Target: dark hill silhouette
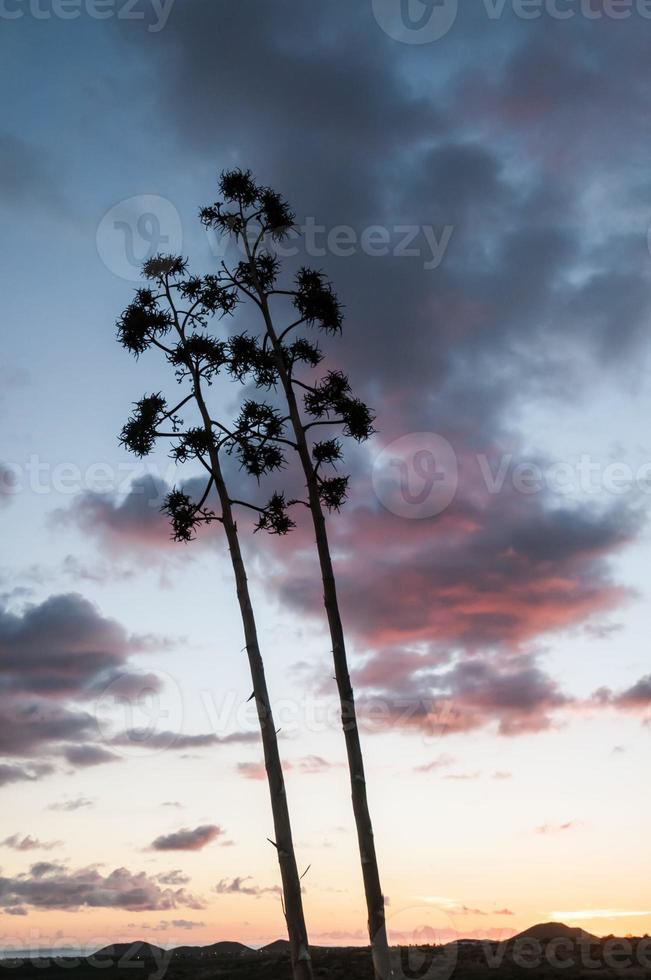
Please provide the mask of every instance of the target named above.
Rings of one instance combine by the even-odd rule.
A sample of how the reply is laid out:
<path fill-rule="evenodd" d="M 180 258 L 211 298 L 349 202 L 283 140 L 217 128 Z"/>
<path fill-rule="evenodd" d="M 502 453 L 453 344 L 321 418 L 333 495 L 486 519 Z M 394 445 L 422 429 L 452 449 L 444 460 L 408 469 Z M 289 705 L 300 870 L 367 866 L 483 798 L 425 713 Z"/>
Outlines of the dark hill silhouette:
<path fill-rule="evenodd" d="M 283 939 L 279 939 L 261 948 L 258 952 L 266 954 L 285 954 L 289 948 L 289 942 Z"/>
<path fill-rule="evenodd" d="M 160 947 L 145 941 L 138 940 L 131 943 L 122 943 L 110 945 L 99 950 L 93 955 L 93 958 L 119 959 L 128 958 L 132 960 L 145 959 L 150 959 L 159 957 L 166 952 Z"/>
<path fill-rule="evenodd" d="M 256 951 L 250 947 L 238 942 L 221 941 L 208 946 L 184 946 L 178 947 L 173 950 L 173 956 L 176 958 L 189 958 L 193 957 L 208 958 L 233 959 L 256 955 Z"/>
<path fill-rule="evenodd" d="M 552 922 L 536 924 L 513 937 L 513 942 L 527 938 L 533 939 L 543 943 L 558 939 L 568 940 L 575 943 L 582 942 L 599 941 L 597 937 L 580 928 L 570 927 L 562 923 Z"/>
<path fill-rule="evenodd" d="M 419 980 L 601 980 L 618 977 L 634 980 L 651 980 L 651 947 L 648 939 L 597 938 L 582 930 L 559 923 L 540 923 L 503 942 L 465 940 L 445 945 L 392 948 L 391 955 L 398 977 Z M 167 951 L 143 941 L 106 947 L 87 959 L 55 957 L 42 974 L 45 980 L 98 980 L 98 967 L 101 967 L 101 980 L 162 980 L 247 980 L 293 980 L 287 940 L 278 940 L 257 951 L 238 943 L 224 942 L 202 947 L 186 946 Z M 312 946 L 315 977 L 319 980 L 374 980 L 369 947 L 335 948 Z M 12 980 L 35 980 L 35 969 L 28 957 L 17 963 L 6 961 Z M 518 940 L 534 940 L 529 951 L 517 945 Z M 549 945 L 552 940 L 564 940 L 562 951 Z M 612 952 L 617 956 L 616 971 L 612 966 Z M 628 961 L 622 965 L 623 950 Z"/>

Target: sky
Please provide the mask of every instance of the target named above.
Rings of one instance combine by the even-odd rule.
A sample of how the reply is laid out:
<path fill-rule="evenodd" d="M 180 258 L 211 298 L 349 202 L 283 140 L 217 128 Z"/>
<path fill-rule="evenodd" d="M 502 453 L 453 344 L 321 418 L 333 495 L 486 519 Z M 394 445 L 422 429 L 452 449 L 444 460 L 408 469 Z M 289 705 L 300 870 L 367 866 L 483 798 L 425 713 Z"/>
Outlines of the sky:
<path fill-rule="evenodd" d="M 167 945 L 235 940 L 259 945 L 284 934 L 268 799 L 228 555 L 216 528 L 189 545 L 174 544 L 158 507 L 168 487 L 197 473 L 177 473 L 163 451 L 140 463 L 122 450 L 117 437 L 134 401 L 147 391 L 176 389 L 155 355 L 134 361 L 115 342 L 115 322 L 139 283 L 139 263 L 157 251 L 182 252 L 201 273 L 234 256 L 198 222 L 198 208 L 215 200 L 222 169 L 242 166 L 289 198 L 301 233 L 283 247 L 285 275 L 306 263 L 330 276 L 345 306 L 344 336 L 325 343 L 329 365 L 342 368 L 375 410 L 377 432 L 367 445 L 349 448 L 350 501 L 329 523 L 368 767 L 368 784 L 392 938 L 506 937 L 534 922 L 559 918 L 599 934 L 651 932 L 651 860 L 645 842 L 651 705 L 647 618 L 651 474 L 649 348 L 651 297 L 648 52 L 651 10 L 643 1 L 354 0 L 185 0 L 3 0 L 0 71 L 5 95 L 0 133 L 1 261 L 4 272 L 0 466 L 0 946 L 98 946 L 117 939 L 146 938 Z M 309 931 L 314 943 L 364 943 L 364 905 L 318 573 L 305 518 L 286 540 L 254 536 L 244 514 L 240 523 L 285 768 Z M 233 414 L 243 393 L 228 382 L 211 393 L 219 412 Z M 255 317 L 243 307 L 233 325 L 255 330 Z"/>

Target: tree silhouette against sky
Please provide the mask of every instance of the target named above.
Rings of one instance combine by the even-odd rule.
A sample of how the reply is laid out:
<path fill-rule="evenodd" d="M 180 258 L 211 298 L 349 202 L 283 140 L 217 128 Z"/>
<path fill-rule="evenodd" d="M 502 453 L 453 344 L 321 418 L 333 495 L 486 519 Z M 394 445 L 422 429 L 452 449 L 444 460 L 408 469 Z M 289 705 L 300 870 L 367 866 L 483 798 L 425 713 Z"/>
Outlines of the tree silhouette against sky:
<path fill-rule="evenodd" d="M 121 434 L 121 443 L 140 458 L 149 454 L 161 440 L 170 443 L 170 455 L 179 464 L 198 462 L 206 473 L 198 496 L 181 487 L 171 490 L 163 507 L 170 518 L 175 540 L 190 542 L 199 526 L 221 522 L 230 552 L 260 727 L 273 816 L 276 850 L 280 867 L 284 911 L 289 935 L 294 980 L 312 980 L 312 968 L 302 902 L 301 881 L 297 867 L 283 773 L 254 614 L 233 506 L 244 506 L 257 512 L 257 526 L 276 534 L 285 534 L 293 525 L 282 494 L 275 493 L 264 507 L 231 497 L 224 474 L 224 455 L 235 455 L 245 470 L 259 478 L 283 466 L 283 438 L 285 422 L 271 405 L 250 399 L 244 402 L 237 418 L 229 426 L 212 415 L 206 391 L 221 373 L 239 374 L 244 354 L 241 340 L 217 337 L 207 328 L 210 322 L 232 313 L 238 301 L 238 293 L 215 276 L 196 277 L 188 274 L 185 260 L 174 256 L 158 256 L 145 263 L 143 273 L 151 285 L 140 289 L 118 321 L 118 340 L 136 358 L 152 347 L 162 352 L 175 374 L 177 383 L 190 391 L 171 409 L 160 392 L 145 396 L 137 403 Z M 179 412 L 193 412 L 195 424 L 186 425 Z M 264 371 L 255 378 L 260 385 L 265 381 Z"/>
<path fill-rule="evenodd" d="M 332 287 L 321 273 L 304 267 L 298 273 L 291 288 L 282 288 L 278 283 L 280 268 L 272 243 L 285 239 L 294 228 L 295 216 L 283 198 L 272 189 L 258 185 L 249 171 L 236 170 L 223 173 L 220 180 L 221 201 L 200 211 L 204 226 L 233 236 L 244 257 L 232 270 L 222 263 L 217 281 L 253 302 L 261 315 L 262 329 L 260 339 L 241 335 L 238 341 L 248 349 L 248 364 L 240 363 L 242 378 L 251 377 L 258 388 L 277 385 L 284 396 L 296 451 L 302 467 L 315 534 L 350 773 L 352 801 L 357 831 L 368 915 L 368 924 L 376 979 L 385 980 L 392 975 L 385 920 L 385 902 L 380 880 L 372 823 L 368 803 L 362 750 L 325 516 L 325 511 L 338 511 L 347 496 L 349 478 L 331 470 L 342 458 L 342 446 L 336 431 L 362 442 L 372 434 L 374 417 L 368 407 L 353 394 L 346 374 L 331 369 L 314 384 L 296 376 L 296 368 L 316 369 L 325 357 L 316 342 L 295 332 L 306 326 L 329 336 L 342 333 L 343 311 Z M 319 441 L 312 438 L 324 426 L 329 437 Z M 287 315 L 288 307 L 292 315 L 280 328 L 275 324 Z"/>

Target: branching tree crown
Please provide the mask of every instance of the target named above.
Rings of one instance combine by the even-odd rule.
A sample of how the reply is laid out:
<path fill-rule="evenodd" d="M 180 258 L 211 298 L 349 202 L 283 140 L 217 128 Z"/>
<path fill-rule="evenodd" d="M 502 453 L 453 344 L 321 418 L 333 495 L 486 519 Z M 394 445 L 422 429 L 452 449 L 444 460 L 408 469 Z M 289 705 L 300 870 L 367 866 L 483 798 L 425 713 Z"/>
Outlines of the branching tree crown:
<path fill-rule="evenodd" d="M 311 328 L 326 335 L 338 335 L 343 328 L 343 308 L 331 284 L 322 272 L 307 268 L 298 271 L 290 288 L 279 288 L 280 264 L 268 245 L 286 238 L 294 227 L 295 217 L 289 205 L 275 192 L 255 182 L 250 171 L 235 170 L 222 173 L 220 181 L 221 200 L 201 210 L 200 215 L 204 226 L 233 236 L 247 256 L 230 269 L 223 262 L 218 278 L 220 285 L 242 300 L 248 298 L 264 311 L 274 297 L 289 297 L 297 317 L 285 326 L 279 337 L 280 354 L 284 368 L 292 383 L 303 390 L 304 432 L 327 426 L 359 442 L 367 440 L 374 431 L 374 414 L 362 400 L 354 395 L 347 375 L 339 370 L 329 370 L 320 379 L 309 381 L 298 376 L 299 369 L 315 370 L 323 362 L 324 354 L 312 336 L 300 332 L 302 328 Z M 232 336 L 230 343 L 231 356 L 226 368 L 237 380 L 251 382 L 259 389 L 276 387 L 279 381 L 278 350 L 273 351 L 266 332 L 263 339 L 245 334 Z M 339 510 L 348 494 L 349 478 L 332 472 L 343 460 L 343 449 L 339 438 L 331 437 L 321 441 L 311 439 L 312 462 L 322 503 L 328 510 Z M 248 450 L 239 457 L 249 472 L 256 476 L 257 457 L 249 458 Z"/>
<path fill-rule="evenodd" d="M 269 387 L 274 383 L 273 363 L 257 350 L 255 340 L 244 335 L 216 337 L 210 329 L 214 323 L 233 313 L 239 300 L 237 290 L 217 276 L 194 277 L 188 273 L 186 260 L 178 256 L 157 255 L 146 263 L 142 273 L 151 285 L 138 290 L 135 297 L 118 320 L 118 339 L 125 348 L 138 358 L 151 348 L 161 351 L 174 370 L 178 385 L 190 388 L 182 399 L 171 407 L 161 392 L 146 395 L 137 402 L 119 437 L 123 446 L 140 458 L 150 454 L 160 440 L 169 442 L 169 454 L 178 465 L 197 460 L 206 472 L 205 486 L 198 500 L 194 500 L 183 489 L 176 487 L 166 497 L 163 508 L 170 518 L 175 540 L 191 541 L 200 525 L 222 520 L 210 504 L 215 479 L 213 457 L 222 453 L 235 456 L 244 470 L 258 479 L 285 466 L 286 421 L 271 404 L 247 398 L 235 419 L 228 425 L 222 420 L 202 418 L 200 424 L 187 424 L 180 413 L 196 407 L 197 394 L 201 394 L 202 381 L 210 386 L 221 372 L 238 378 L 253 377 L 258 388 Z M 246 500 L 231 500 L 231 504 L 257 511 L 257 528 L 276 534 L 285 534 L 294 526 L 284 494 L 276 492 L 262 508 Z"/>

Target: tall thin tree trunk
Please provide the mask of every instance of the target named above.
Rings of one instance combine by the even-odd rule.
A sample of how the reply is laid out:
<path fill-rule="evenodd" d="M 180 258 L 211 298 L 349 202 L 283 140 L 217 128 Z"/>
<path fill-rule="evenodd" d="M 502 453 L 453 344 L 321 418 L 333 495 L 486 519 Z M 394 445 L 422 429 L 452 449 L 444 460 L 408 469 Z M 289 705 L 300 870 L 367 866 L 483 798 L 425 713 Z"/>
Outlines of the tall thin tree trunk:
<path fill-rule="evenodd" d="M 227 488 L 224 481 L 217 450 L 213 447 L 210 452 L 211 469 L 221 506 L 223 524 L 230 552 L 235 579 L 262 739 L 265 763 L 270 793 L 275 835 L 275 843 L 281 874 L 285 914 L 289 936 L 294 980 L 312 980 L 312 966 L 302 900 L 301 883 L 296 860 L 282 766 L 278 746 L 278 740 L 271 707 L 244 562 L 242 556 L 238 533 Z M 207 434 L 213 434 L 210 418 L 199 384 L 195 381 L 195 394 Z"/>
<path fill-rule="evenodd" d="M 305 475 L 322 577 L 325 607 L 330 634 L 350 774 L 352 802 L 357 831 L 368 915 L 368 926 L 376 980 L 388 980 L 392 975 L 385 916 L 385 900 L 381 885 L 372 824 L 368 803 L 364 766 L 353 690 L 348 665 L 343 628 L 325 520 L 315 471 L 291 379 L 288 374 L 265 294 L 259 289 L 259 297 L 267 331 L 275 353 L 300 459 Z"/>

